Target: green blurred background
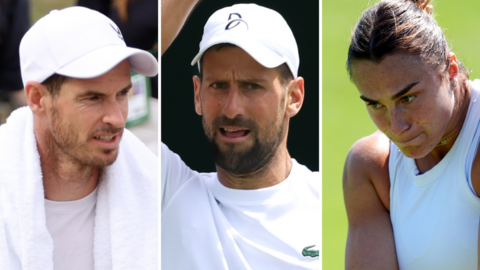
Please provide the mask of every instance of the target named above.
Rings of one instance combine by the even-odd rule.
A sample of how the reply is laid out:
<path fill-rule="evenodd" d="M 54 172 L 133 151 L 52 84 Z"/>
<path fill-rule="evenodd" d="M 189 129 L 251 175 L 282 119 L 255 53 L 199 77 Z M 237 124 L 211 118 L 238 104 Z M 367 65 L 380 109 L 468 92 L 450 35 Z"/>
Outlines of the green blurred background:
<path fill-rule="evenodd" d="M 374 132 L 376 128 L 371 121 L 355 87 L 349 80 L 345 67 L 351 31 L 364 10 L 378 1 L 350 0 L 340 1 L 323 0 L 322 6 L 322 131 L 323 206 L 323 270 L 329 270 L 344 269 L 344 253 L 348 226 L 344 207 L 342 189 L 342 179 L 343 165 L 350 146 L 358 139 Z M 464 1 L 436 0 L 431 2 L 436 19 L 446 35 L 449 45 L 460 61 L 469 69 L 473 70 L 470 75 L 470 79 L 480 78 L 480 33 L 478 15 L 480 8 L 480 1 L 476 0 Z"/>
<path fill-rule="evenodd" d="M 31 25 L 35 22 L 40 18 L 45 15 L 51 10 L 54 9 L 59 9 L 74 5 L 76 4 L 77 0 L 30 0 L 30 23 Z"/>

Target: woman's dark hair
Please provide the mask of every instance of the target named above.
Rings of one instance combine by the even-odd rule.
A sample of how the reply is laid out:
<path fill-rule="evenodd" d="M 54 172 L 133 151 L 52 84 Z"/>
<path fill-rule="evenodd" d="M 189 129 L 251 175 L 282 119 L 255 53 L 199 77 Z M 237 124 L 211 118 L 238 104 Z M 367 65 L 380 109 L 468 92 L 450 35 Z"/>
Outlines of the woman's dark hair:
<path fill-rule="evenodd" d="M 351 65 L 354 60 L 367 60 L 378 63 L 386 56 L 396 53 L 400 53 L 412 55 L 418 55 L 422 61 L 431 65 L 439 70 L 446 70 L 449 65 L 448 53 L 450 52 L 444 33 L 433 17 L 432 13 L 433 9 L 429 4 L 430 0 L 384 0 L 366 10 L 360 20 L 355 27 L 352 36 L 348 54 L 347 65 L 348 72 L 351 78 Z M 468 79 L 468 72 L 462 64 L 457 60 L 460 71 Z"/>

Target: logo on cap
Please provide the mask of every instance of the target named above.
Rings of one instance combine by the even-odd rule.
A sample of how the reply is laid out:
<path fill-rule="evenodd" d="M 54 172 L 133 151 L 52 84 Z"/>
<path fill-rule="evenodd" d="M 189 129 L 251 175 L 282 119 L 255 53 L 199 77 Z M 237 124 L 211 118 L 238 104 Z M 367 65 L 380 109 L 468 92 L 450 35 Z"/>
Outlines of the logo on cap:
<path fill-rule="evenodd" d="M 247 27 L 247 31 L 248 29 L 248 24 L 244 21 L 239 13 L 230 13 L 228 18 L 229 22 L 226 27 L 225 30 L 229 30 L 234 28 L 243 22 Z"/>
<path fill-rule="evenodd" d="M 110 25 L 117 34 L 120 39 L 123 40 L 124 40 L 123 36 L 119 28 L 114 26 L 115 25 L 110 24 Z"/>

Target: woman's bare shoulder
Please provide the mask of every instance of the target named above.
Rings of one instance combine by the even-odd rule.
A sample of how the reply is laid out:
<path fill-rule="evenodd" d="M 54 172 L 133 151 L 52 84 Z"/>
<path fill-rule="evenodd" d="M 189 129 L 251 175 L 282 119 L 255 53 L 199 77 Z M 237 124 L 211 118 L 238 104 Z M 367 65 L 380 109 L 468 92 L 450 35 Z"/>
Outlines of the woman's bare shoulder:
<path fill-rule="evenodd" d="M 373 185 L 376 192 L 383 205 L 389 210 L 389 191 L 390 187 L 388 169 L 388 162 L 390 151 L 390 141 L 384 134 L 377 130 L 376 132 L 359 140 L 351 147 L 345 163 L 344 174 L 344 189 L 355 189 L 360 188 L 365 185 Z"/>

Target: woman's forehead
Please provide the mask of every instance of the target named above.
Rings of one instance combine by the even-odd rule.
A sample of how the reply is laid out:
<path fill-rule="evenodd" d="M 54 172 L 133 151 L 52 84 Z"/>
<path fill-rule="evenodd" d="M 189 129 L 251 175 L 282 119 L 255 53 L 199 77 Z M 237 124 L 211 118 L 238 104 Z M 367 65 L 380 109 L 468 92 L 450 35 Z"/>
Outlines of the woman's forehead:
<path fill-rule="evenodd" d="M 397 77 L 412 76 L 417 76 L 424 73 L 430 73 L 436 71 L 434 67 L 423 62 L 419 56 L 415 55 L 393 54 L 394 55 L 389 55 L 383 58 L 378 62 L 367 60 L 356 60 L 352 62 L 351 69 L 352 80 L 355 82 L 362 80 L 369 79 L 383 80 L 394 79 Z"/>
<path fill-rule="evenodd" d="M 438 77 L 438 71 L 431 65 L 424 63 L 419 56 L 413 55 L 405 55 L 396 54 L 387 56 L 377 63 L 367 60 L 357 60 L 352 63 L 352 80 L 361 94 L 376 92 L 380 91 L 395 92 L 414 82 L 431 81 Z"/>

